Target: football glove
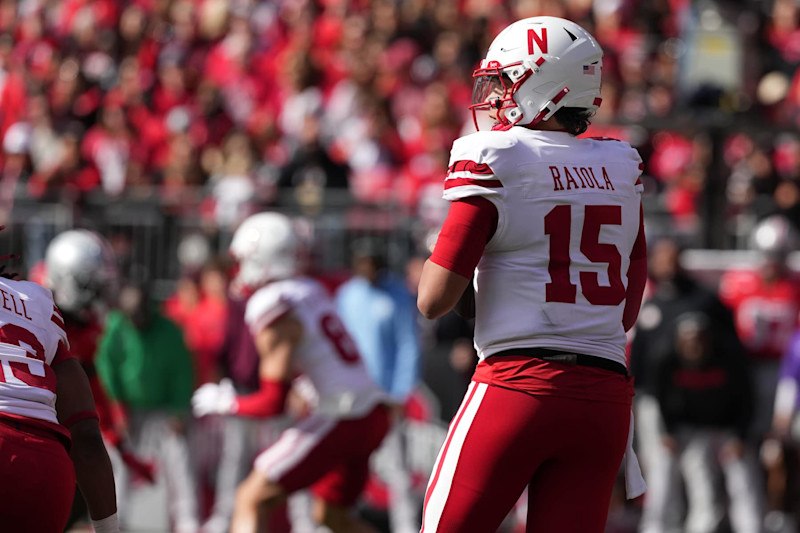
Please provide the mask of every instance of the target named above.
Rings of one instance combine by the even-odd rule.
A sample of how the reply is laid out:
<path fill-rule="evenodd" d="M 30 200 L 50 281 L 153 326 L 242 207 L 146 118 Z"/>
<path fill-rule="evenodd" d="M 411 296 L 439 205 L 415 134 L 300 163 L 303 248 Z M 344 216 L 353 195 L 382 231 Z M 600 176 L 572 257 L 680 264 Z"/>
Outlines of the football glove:
<path fill-rule="evenodd" d="M 198 388 L 194 393 L 191 400 L 193 414 L 197 417 L 215 414 L 232 414 L 236 403 L 236 393 L 231 380 L 226 378 L 221 380 L 220 383 L 207 383 Z"/>

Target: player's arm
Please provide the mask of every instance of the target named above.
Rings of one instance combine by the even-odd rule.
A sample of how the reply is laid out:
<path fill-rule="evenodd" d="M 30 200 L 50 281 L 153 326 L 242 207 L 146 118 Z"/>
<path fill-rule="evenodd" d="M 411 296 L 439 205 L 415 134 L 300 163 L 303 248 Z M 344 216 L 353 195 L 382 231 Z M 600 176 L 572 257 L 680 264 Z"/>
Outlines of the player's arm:
<path fill-rule="evenodd" d="M 260 357 L 259 373 L 260 381 L 260 389 L 256 393 L 246 396 L 240 396 L 237 400 L 235 411 L 238 415 L 266 417 L 281 414 L 284 410 L 287 396 L 291 387 L 292 369 L 292 353 L 303 337 L 303 327 L 300 321 L 290 313 L 284 315 L 254 335 L 255 345 Z"/>
<path fill-rule="evenodd" d="M 644 222 L 643 211 L 640 205 L 640 223 L 637 237 L 630 255 L 630 263 L 627 275 L 628 281 L 624 311 L 623 312 L 623 326 L 626 332 L 632 328 L 636 322 L 641 305 L 645 287 L 647 280 L 647 251 L 644 227 Z"/>
<path fill-rule="evenodd" d="M 93 522 L 102 521 L 102 527 L 95 530 L 110 531 L 117 531 L 115 486 L 111 464 L 100 432 L 93 398 L 87 376 L 77 360 L 73 358 L 65 358 L 52 366 L 57 379 L 57 397 L 56 408 L 59 422 L 69 430 L 72 439 L 71 456 L 79 487 L 87 503 Z M 59 350 L 68 349 L 61 343 Z"/>
<path fill-rule="evenodd" d="M 420 311 L 425 317 L 431 319 L 440 317 L 455 307 L 467 288 L 471 291 L 470 280 L 484 250 L 486 244 L 493 235 L 497 225 L 498 214 L 493 202 L 481 197 L 470 197 L 452 202 L 432 255 L 424 264 L 419 286 L 417 304 Z"/>
<path fill-rule="evenodd" d="M 460 299 L 465 290 L 469 285 L 470 279 L 443 267 L 428 259 L 424 264 L 419 286 L 417 305 L 421 313 L 428 319 L 434 319 L 442 316 L 452 309 Z"/>
<path fill-rule="evenodd" d="M 279 415 L 284 411 L 286 399 L 291 386 L 292 371 L 291 364 L 293 349 L 302 340 L 303 330 L 302 323 L 289 313 L 285 313 L 254 333 L 254 340 L 260 359 L 259 372 L 261 388 L 252 394 L 237 396 L 230 381 L 224 379 L 220 384 L 208 383 L 199 388 L 192 397 L 192 406 L 195 416 L 201 416 L 212 414 L 232 414 L 241 416 L 262 418 Z"/>

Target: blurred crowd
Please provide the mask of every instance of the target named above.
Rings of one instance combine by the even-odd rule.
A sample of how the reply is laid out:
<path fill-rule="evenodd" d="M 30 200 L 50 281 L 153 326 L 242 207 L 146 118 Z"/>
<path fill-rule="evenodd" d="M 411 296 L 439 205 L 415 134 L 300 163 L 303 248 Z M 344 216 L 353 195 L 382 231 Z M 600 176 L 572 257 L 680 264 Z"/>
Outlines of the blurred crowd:
<path fill-rule="evenodd" d="M 650 212 L 663 214 L 662 223 L 709 247 L 738 247 L 757 219 L 777 211 L 800 223 L 800 140 L 795 132 L 800 108 L 800 9 L 794 0 L 751 0 L 747 2 L 664 0 L 473 1 L 469 0 L 291 0 L 263 2 L 252 0 L 65 0 L 7 0 L 0 3 L 0 135 L 3 140 L 0 204 L 11 208 L 16 197 L 67 202 L 79 219 L 82 203 L 91 198 L 153 198 L 171 213 L 200 214 L 212 227 L 234 227 L 244 216 L 265 206 L 293 203 L 321 209 L 335 198 L 361 202 L 397 204 L 416 214 L 438 200 L 452 140 L 474 127 L 466 112 L 471 96 L 471 72 L 497 31 L 512 20 L 533 15 L 553 15 L 574 19 L 596 35 L 604 48 L 603 103 L 588 134 L 624 138 L 639 148 L 645 160 Z"/>

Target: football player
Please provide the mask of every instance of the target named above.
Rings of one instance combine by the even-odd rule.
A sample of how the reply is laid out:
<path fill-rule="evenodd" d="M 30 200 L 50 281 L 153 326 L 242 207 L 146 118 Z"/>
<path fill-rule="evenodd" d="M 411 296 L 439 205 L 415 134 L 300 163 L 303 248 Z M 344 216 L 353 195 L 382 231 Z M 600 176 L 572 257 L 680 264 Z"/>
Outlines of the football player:
<path fill-rule="evenodd" d="M 114 417 L 121 417 L 121 412 L 109 402 L 98 379 L 94 365 L 94 358 L 98 341 L 103 329 L 103 323 L 107 308 L 114 299 L 119 277 L 115 256 L 108 242 L 97 233 L 83 229 L 63 231 L 53 239 L 48 246 L 45 256 L 46 277 L 45 284 L 53 293 L 53 297 L 63 316 L 66 331 L 71 343 L 71 352 L 83 367 L 89 379 L 100 419 L 101 428 L 107 433 L 113 432 L 115 427 L 122 423 Z"/>
<path fill-rule="evenodd" d="M 290 219 L 277 213 L 260 213 L 247 218 L 234 234 L 230 250 L 240 266 L 234 283 L 254 291 L 247 304 L 245 318 L 252 334 L 260 357 L 260 390 L 248 396 L 237 396 L 230 384 L 206 384 L 198 389 L 192 399 L 195 415 L 218 414 L 265 417 L 282 414 L 292 379 L 297 373 L 304 374 L 315 390 L 318 401 L 313 413 L 283 432 L 278 441 L 257 457 L 252 472 L 238 488 L 232 527 L 233 533 L 251 533 L 264 527 L 272 510 L 291 493 L 309 486 L 316 499 L 312 511 L 316 521 L 336 532 L 372 531 L 369 525 L 352 515 L 351 508 L 367 482 L 369 456 L 380 444 L 389 428 L 389 416 L 385 394 L 370 378 L 357 350 L 336 312 L 335 305 L 321 284 L 300 274 L 298 239 Z"/>
<path fill-rule="evenodd" d="M 626 332 L 636 321 L 646 277 L 646 255 L 641 204 L 641 157 L 629 144 L 611 139 L 578 139 L 601 102 L 602 49 L 587 31 L 571 21 L 552 17 L 533 17 L 512 23 L 496 37 L 474 75 L 473 114 L 477 128 L 479 112 L 493 120 L 492 131 L 479 131 L 454 141 L 443 193 L 451 206 L 431 257 L 423 267 L 417 305 L 426 318 L 437 318 L 456 306 L 463 295 L 474 298 L 476 348 L 480 360 L 463 403 L 453 420 L 428 485 L 423 510 L 423 532 L 495 531 L 526 487 L 528 491 L 527 531 L 601 533 L 604 529 L 614 481 L 627 452 L 628 498 L 644 493 L 644 483 L 632 450 L 631 402 L 633 391 L 625 360 Z"/>
<path fill-rule="evenodd" d="M 749 434 L 750 442 L 760 446 L 760 458 L 765 469 L 768 515 L 785 511 L 784 501 L 791 500 L 791 488 L 795 481 L 791 463 L 792 457 L 784 439 L 776 438 L 782 433 L 780 412 L 786 399 L 786 381 L 779 388 L 782 358 L 789 350 L 793 334 L 796 330 L 800 311 L 800 285 L 787 266 L 788 254 L 798 248 L 800 238 L 791 223 L 782 215 L 772 215 L 759 222 L 750 236 L 750 248 L 762 255 L 762 261 L 757 269 L 732 269 L 724 273 L 720 280 L 720 297 L 733 311 L 737 331 L 750 359 L 750 371 L 753 377 L 755 397 L 754 412 Z M 779 413 L 774 412 L 777 403 Z M 773 422 L 779 423 L 773 428 Z"/>
<path fill-rule="evenodd" d="M 48 244 L 45 256 L 45 285 L 50 289 L 62 315 L 65 330 L 70 341 L 70 352 L 80 364 L 88 377 L 98 416 L 100 429 L 107 444 L 115 448 L 119 457 L 135 476 L 153 482 L 153 466 L 139 459 L 129 448 L 126 436 L 126 418 L 122 407 L 108 398 L 99 380 L 95 366 L 95 356 L 98 343 L 103 331 L 106 311 L 116 297 L 119 281 L 119 272 L 115 255 L 110 245 L 101 235 L 86 229 L 66 230 L 58 235 Z M 78 519 L 85 511 L 78 496 L 75 503 L 72 519 Z"/>
<path fill-rule="evenodd" d="M 94 531 L 102 533 L 119 531 L 112 469 L 100 432 L 90 384 L 80 364 L 71 354 L 63 319 L 50 291 L 32 282 L 8 279 L 4 273 L 0 283 L 0 414 L 0 511 L 3 531 L 59 532 L 64 530 L 73 500 L 76 479 L 88 506 Z"/>
<path fill-rule="evenodd" d="M 751 360 L 756 389 L 756 410 L 750 435 L 758 440 L 770 429 L 774 397 L 778 379 L 780 361 L 797 326 L 800 309 L 800 285 L 785 263 L 789 253 L 800 245 L 800 239 L 788 220 L 780 215 L 773 215 L 759 222 L 752 233 L 750 248 L 762 254 L 763 261 L 758 269 L 733 269 L 724 273 L 720 280 L 720 297 L 733 311 L 738 334 Z"/>

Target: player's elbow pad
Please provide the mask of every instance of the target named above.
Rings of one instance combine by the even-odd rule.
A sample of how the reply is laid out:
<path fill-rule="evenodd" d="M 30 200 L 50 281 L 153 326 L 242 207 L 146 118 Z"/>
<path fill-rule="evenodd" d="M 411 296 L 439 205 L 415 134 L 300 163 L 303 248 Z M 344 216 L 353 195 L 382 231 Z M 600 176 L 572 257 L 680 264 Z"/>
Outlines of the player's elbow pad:
<path fill-rule="evenodd" d="M 283 413 L 289 391 L 291 387 L 291 383 L 285 381 L 267 380 L 261 380 L 261 385 L 259 390 L 252 394 L 238 397 L 233 408 L 233 413 L 240 416 L 253 417 L 266 417 L 275 416 Z"/>

